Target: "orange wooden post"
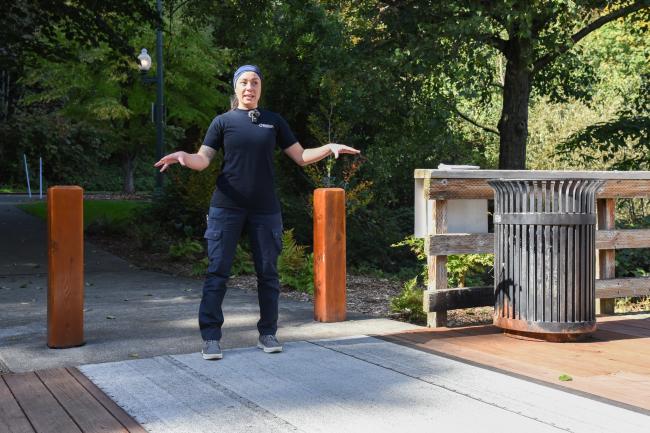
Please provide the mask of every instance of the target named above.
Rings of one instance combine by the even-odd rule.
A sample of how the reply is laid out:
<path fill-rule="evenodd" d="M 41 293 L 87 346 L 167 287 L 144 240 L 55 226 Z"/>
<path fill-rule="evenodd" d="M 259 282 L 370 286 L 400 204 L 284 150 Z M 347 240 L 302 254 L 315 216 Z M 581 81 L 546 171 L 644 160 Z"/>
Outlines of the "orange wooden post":
<path fill-rule="evenodd" d="M 314 191 L 314 315 L 315 321 L 328 322 L 337 322 L 346 320 L 346 243 L 345 220 L 345 191 L 340 188 L 319 188 Z"/>
<path fill-rule="evenodd" d="M 48 211 L 48 311 L 47 315 L 48 329 L 47 345 L 51 348 L 65 348 L 83 345 L 84 269 L 83 210 L 83 189 L 77 186 L 56 186 L 48 189 L 47 203 Z"/>

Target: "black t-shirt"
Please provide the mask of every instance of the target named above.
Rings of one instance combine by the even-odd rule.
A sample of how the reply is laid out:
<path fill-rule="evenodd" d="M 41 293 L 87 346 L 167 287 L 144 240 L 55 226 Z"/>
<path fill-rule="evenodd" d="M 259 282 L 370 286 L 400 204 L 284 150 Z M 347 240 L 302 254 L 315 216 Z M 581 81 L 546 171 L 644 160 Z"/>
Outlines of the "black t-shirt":
<path fill-rule="evenodd" d="M 224 158 L 220 174 L 217 179 L 217 185 L 212 197 L 211 206 L 215 207 L 238 208 L 264 213 L 273 213 L 281 211 L 275 190 L 273 154 L 277 144 L 283 150 L 297 142 L 287 123 L 279 114 L 263 109 L 257 109 L 260 113 L 256 124 L 251 121 L 248 110 L 235 109 L 215 117 L 207 130 L 203 144 L 216 150 L 223 148 Z"/>

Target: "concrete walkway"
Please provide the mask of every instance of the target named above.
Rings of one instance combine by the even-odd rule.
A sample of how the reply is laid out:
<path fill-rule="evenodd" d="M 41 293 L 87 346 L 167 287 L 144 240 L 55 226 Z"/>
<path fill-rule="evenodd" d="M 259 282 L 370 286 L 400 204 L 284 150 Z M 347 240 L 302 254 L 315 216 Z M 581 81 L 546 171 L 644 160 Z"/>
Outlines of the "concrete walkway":
<path fill-rule="evenodd" d="M 85 366 L 80 370 L 152 433 L 272 432 L 370 432 L 377 433 L 446 431 L 463 432 L 551 432 L 566 431 L 592 433 L 599 432 L 647 432 L 650 417 L 642 414 L 517 378 L 366 336 L 355 338 L 288 343 L 282 354 L 266 354 L 254 348 L 228 350 L 221 361 L 204 361 L 198 353 Z"/>

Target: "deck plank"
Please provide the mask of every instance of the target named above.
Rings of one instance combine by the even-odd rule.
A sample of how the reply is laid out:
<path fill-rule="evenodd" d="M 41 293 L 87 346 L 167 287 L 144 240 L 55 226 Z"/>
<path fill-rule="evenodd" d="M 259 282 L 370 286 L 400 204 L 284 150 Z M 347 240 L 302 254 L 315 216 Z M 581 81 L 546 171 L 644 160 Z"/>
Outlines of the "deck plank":
<path fill-rule="evenodd" d="M 11 433 L 34 433 L 34 430 L 20 407 L 14 399 L 9 389 L 1 376 L 0 377 L 0 431 Z"/>
<path fill-rule="evenodd" d="M 145 429 L 138 423 L 126 412 L 112 400 L 82 373 L 76 368 L 67 368 L 68 373 L 72 376 L 116 419 L 131 433 L 147 433 Z"/>
<path fill-rule="evenodd" d="M 34 373 L 19 373 L 4 376 L 5 381 L 37 433 L 81 433 L 81 431 L 75 423 L 60 405 L 41 381 Z"/>
<path fill-rule="evenodd" d="M 554 343 L 530 341 L 504 336 L 498 328 L 486 326 L 406 332 L 385 337 L 392 341 L 462 359 L 491 368 L 539 380 L 646 410 L 650 410 L 650 365 L 647 361 L 650 357 L 650 338 L 646 336 L 649 319 L 629 317 L 608 318 L 599 323 L 599 329 L 590 341 L 575 343 Z M 558 380 L 560 374 L 570 374 L 574 381 L 562 382 Z"/>
<path fill-rule="evenodd" d="M 37 371 L 36 374 L 56 398 L 60 404 L 75 421 L 84 433 L 128 433 L 126 429 L 113 417 L 109 411 L 105 408 L 66 370 L 62 368 Z"/>
<path fill-rule="evenodd" d="M 498 354 L 504 351 L 511 357 L 524 362 L 540 362 L 557 369 L 572 369 L 586 375 L 609 374 L 613 371 L 625 370 L 637 373 L 648 372 L 647 362 L 639 358 L 639 352 L 648 352 L 647 345 L 632 346 L 628 340 L 617 340 L 604 342 L 603 340 L 575 343 L 565 343 L 561 344 L 546 342 L 534 342 L 517 339 L 498 334 L 487 335 L 463 341 L 464 344 L 482 351 Z"/>

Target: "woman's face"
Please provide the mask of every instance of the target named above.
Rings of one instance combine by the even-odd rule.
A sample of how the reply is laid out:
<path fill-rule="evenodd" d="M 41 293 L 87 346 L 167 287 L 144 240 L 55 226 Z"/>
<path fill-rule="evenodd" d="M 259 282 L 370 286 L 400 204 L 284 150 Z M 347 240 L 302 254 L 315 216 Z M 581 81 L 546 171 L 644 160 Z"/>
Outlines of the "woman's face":
<path fill-rule="evenodd" d="M 262 86 L 260 77 L 254 72 L 249 71 L 242 74 L 237 80 L 235 88 L 235 93 L 238 99 L 240 109 L 252 109 L 257 108 L 259 99 L 260 99 Z"/>

